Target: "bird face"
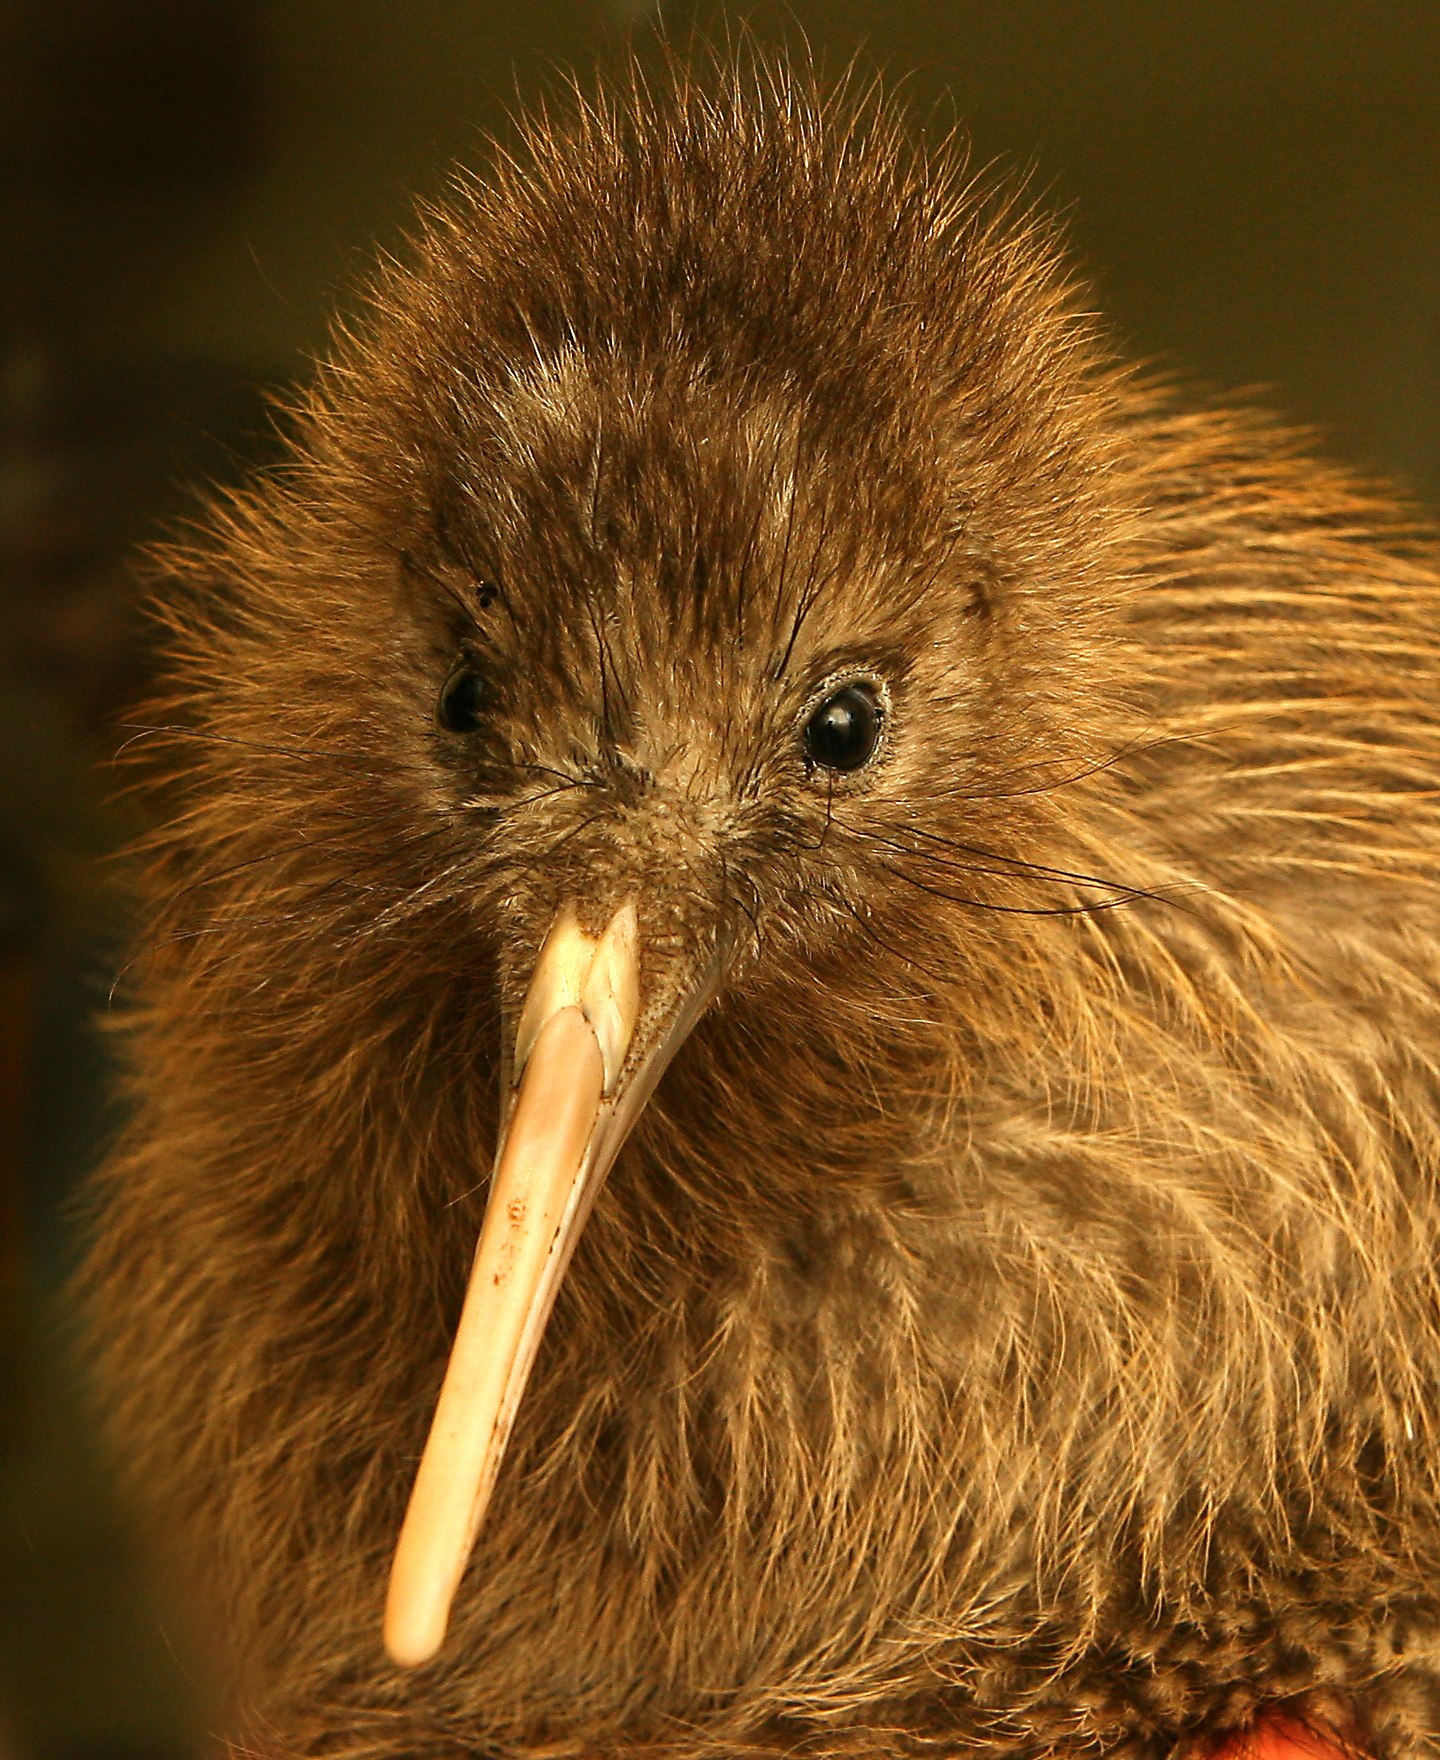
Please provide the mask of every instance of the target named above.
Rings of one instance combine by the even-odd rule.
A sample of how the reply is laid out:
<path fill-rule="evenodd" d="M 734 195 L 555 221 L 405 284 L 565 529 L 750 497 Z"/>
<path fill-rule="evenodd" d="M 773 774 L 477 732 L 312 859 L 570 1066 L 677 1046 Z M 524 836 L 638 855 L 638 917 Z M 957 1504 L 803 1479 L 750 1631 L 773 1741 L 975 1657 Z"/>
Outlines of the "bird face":
<path fill-rule="evenodd" d="M 500 934 L 505 1108 L 500 1149 L 466 1303 L 393 1569 L 386 1632 L 397 1661 L 423 1662 L 437 1649 L 560 1280 L 603 1180 L 644 1103 L 704 1009 L 783 933 L 802 943 L 832 936 L 869 906 L 864 888 L 826 846 L 877 797 L 914 798 L 938 749 L 966 745 L 964 693 L 954 693 L 929 740 L 909 738 L 909 706 L 937 690 L 917 655 L 954 652 L 959 631 L 977 612 L 973 581 L 941 597 L 922 636 L 914 587 L 947 560 L 939 513 L 891 467 L 887 491 L 910 502 L 906 549 L 888 541 L 883 523 L 825 505 L 832 474 L 798 420 L 720 398 L 702 384 L 630 383 L 599 401 L 573 358 L 515 389 L 483 472 L 470 453 L 450 470 L 488 488 L 489 516 L 468 510 L 469 565 L 434 547 L 420 569 L 422 586 L 444 582 L 451 653 L 434 689 L 434 763 L 487 859 Z"/>

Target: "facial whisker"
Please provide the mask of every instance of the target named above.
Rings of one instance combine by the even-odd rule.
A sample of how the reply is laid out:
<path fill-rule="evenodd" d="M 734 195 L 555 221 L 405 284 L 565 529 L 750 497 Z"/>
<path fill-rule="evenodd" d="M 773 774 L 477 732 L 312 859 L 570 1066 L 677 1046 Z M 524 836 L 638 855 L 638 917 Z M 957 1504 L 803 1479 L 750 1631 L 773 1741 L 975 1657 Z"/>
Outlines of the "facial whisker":
<path fill-rule="evenodd" d="M 558 783 L 548 788 L 497 803 L 489 797 L 472 797 L 460 803 L 461 810 L 487 813 L 495 818 L 500 819 L 538 803 L 578 789 L 593 786 L 587 779 L 573 779 Z"/>
<path fill-rule="evenodd" d="M 190 895 L 217 885 L 249 870 L 260 868 L 271 862 L 284 860 L 303 851 L 319 854 L 351 847 L 347 836 L 337 833 L 328 837 L 300 836 L 290 843 L 277 845 L 222 867 L 204 871 L 167 895 L 166 908 L 172 908 Z M 399 834 L 390 829 L 391 847 L 415 848 L 440 835 L 441 827 L 429 826 Z M 362 831 L 384 825 L 385 821 L 378 815 L 355 815 L 352 823 Z"/>
<path fill-rule="evenodd" d="M 603 786 L 593 777 L 577 776 L 548 765 L 529 760 L 511 760 L 508 767 L 517 770 L 529 770 L 537 773 L 554 777 L 566 786 L 579 787 L 596 787 Z"/>
<path fill-rule="evenodd" d="M 826 887 L 826 895 L 841 906 L 860 928 L 888 958 L 898 961 L 903 966 L 909 966 L 923 973 L 937 988 L 942 980 L 911 952 L 905 952 L 890 943 L 877 931 L 869 917 L 839 889 Z"/>
<path fill-rule="evenodd" d="M 935 857 L 926 858 L 955 872 L 970 872 L 1000 878 L 1021 874 L 1032 874 L 1040 878 L 1085 887 L 1100 888 L 1132 900 L 1144 899 L 1156 902 L 1179 903 L 1173 897 L 1150 889 L 1005 854 L 944 837 L 917 826 L 907 825 L 903 833 L 945 850 L 978 858 L 977 863 L 958 863 Z M 888 838 L 870 828 L 851 823 L 845 827 L 850 833 L 885 845 L 898 853 L 916 855 L 921 854 L 895 838 Z M 1003 864 L 997 867 L 985 866 L 989 863 Z"/>
<path fill-rule="evenodd" d="M 344 748 L 321 748 L 294 746 L 249 739 L 177 723 L 148 724 L 125 722 L 116 724 L 117 728 L 132 735 L 116 751 L 117 760 L 134 745 L 149 737 L 169 737 L 191 742 L 231 747 L 270 755 L 300 757 L 331 763 L 353 759 L 353 753 Z M 357 768 L 354 773 L 369 780 L 380 780 L 378 773 Z"/>
<path fill-rule="evenodd" d="M 988 788 L 955 797 L 967 801 L 994 801 L 1046 795 L 1105 773 L 1134 756 L 1185 742 L 1185 736 L 1170 734 L 1158 734 L 1153 736 L 1138 735 L 1111 752 L 1059 777 L 1029 786 L 1013 788 Z"/>
<path fill-rule="evenodd" d="M 1050 906 L 1046 907 L 1011 905 L 969 896 L 926 884 L 896 864 L 882 861 L 879 865 L 887 872 L 931 897 L 965 907 L 1008 915 L 1044 917 L 1088 916 L 1118 908 L 1134 901 L 1134 896 L 1128 893 L 1118 897 L 1070 906 Z"/>

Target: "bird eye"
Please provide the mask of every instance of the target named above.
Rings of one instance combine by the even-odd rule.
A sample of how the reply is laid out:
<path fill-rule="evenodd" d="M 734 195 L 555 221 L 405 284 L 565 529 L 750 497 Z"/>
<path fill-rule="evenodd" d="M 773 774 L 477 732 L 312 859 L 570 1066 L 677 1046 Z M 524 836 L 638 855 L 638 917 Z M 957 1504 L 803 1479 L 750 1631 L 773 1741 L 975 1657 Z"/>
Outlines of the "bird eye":
<path fill-rule="evenodd" d="M 875 687 L 865 682 L 847 684 L 829 696 L 811 714 L 804 731 L 805 751 L 811 762 L 827 769 L 843 772 L 855 772 L 871 760 L 878 746 L 884 717 L 879 695 Z"/>
<path fill-rule="evenodd" d="M 454 733 L 469 733 L 478 729 L 485 704 L 485 684 L 482 676 L 470 661 L 462 659 L 451 671 L 442 687 L 437 704 L 437 720 L 444 730 Z"/>

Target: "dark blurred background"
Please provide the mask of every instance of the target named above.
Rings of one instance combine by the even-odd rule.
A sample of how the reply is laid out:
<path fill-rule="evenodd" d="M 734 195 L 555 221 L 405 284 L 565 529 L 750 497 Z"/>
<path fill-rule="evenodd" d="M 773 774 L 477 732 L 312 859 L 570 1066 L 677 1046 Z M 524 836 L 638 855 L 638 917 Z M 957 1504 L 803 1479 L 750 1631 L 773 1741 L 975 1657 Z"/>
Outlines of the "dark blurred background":
<path fill-rule="evenodd" d="M 137 548 L 185 510 L 196 483 L 231 477 L 272 450 L 265 395 L 302 377 L 378 245 L 398 242 L 411 194 L 438 191 L 448 161 L 484 164 L 484 136 L 570 64 L 584 82 L 660 22 L 673 41 L 723 33 L 728 15 L 707 5 L 598 0 L 9 0 L 0 14 L 0 1760 L 177 1760 L 206 1746 L 209 1708 L 186 1625 L 107 1486 L 63 1294 L 80 1228 L 75 1193 L 117 1119 L 104 1009 L 124 941 L 124 905 L 108 856 L 139 827 L 116 791 L 114 724 L 147 669 L 134 610 Z M 796 0 L 738 11 L 763 42 L 805 35 L 832 68 L 856 53 L 906 81 L 919 127 L 965 121 L 980 157 L 1034 167 L 1037 188 L 1071 215 L 1077 249 L 1124 344 L 1207 386 L 1240 387 L 1322 431 L 1328 449 L 1440 505 L 1440 7 L 1435 0 L 887 0 Z"/>

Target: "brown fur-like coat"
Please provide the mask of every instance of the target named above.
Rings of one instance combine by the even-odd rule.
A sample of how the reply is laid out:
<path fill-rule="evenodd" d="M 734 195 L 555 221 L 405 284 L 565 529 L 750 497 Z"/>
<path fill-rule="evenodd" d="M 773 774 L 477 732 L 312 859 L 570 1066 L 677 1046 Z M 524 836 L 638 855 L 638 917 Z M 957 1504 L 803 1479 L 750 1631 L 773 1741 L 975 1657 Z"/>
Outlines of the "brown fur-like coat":
<path fill-rule="evenodd" d="M 909 144 L 890 113 L 762 68 L 615 99 L 534 130 L 523 155 L 437 213 L 300 414 L 290 462 L 213 517 L 163 590 L 176 682 L 162 713 L 173 814 L 148 867 L 149 930 L 131 973 L 135 1122 L 104 1174 L 91 1300 L 119 1436 L 141 1484 L 196 1558 L 243 1665 L 252 1741 L 273 1756 L 900 1754 L 1162 1754 L 1291 1696 L 1385 1756 L 1429 1754 L 1440 1729 L 1440 893 L 1440 590 L 1435 556 L 1388 509 L 1251 417 L 1185 410 L 1112 364 L 1064 282 L 1047 229 Z M 380 1652 L 383 1583 L 477 1233 L 495 1127 L 500 1024 L 557 901 L 641 887 L 646 946 L 729 950 L 722 994 L 666 1076 L 594 1212 L 545 1340 L 495 1504 L 436 1664 L 405 1675 Z M 828 784 L 805 767 L 798 729 L 828 679 L 858 671 L 884 682 L 890 709 L 876 762 Z M 435 696 L 458 652 L 485 673 L 487 725 L 464 739 L 436 727 Z"/>

